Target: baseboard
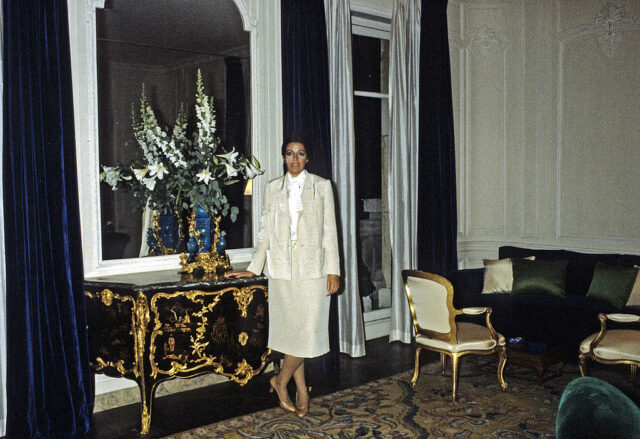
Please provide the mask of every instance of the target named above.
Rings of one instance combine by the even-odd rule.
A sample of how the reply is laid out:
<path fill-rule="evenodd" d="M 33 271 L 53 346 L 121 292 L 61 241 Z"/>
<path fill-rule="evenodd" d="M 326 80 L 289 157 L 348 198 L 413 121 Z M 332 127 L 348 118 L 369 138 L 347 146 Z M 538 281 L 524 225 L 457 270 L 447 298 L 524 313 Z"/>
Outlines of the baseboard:
<path fill-rule="evenodd" d="M 388 336 L 390 332 L 390 318 L 391 308 L 386 308 L 364 313 L 363 315 L 365 335 L 365 340 L 370 340 L 382 337 Z"/>
<path fill-rule="evenodd" d="M 113 378 L 102 375 L 96 375 L 96 395 L 94 405 L 94 413 L 140 402 L 140 392 L 135 381 L 123 378 Z M 228 381 L 229 377 L 212 373 L 206 373 L 190 378 L 181 378 L 171 379 L 161 382 L 157 387 L 155 393 L 156 398 L 171 394 L 187 391 L 222 383 Z M 273 369 L 273 364 L 269 364 L 265 369 L 265 373 Z"/>
<path fill-rule="evenodd" d="M 99 374 L 95 376 L 95 392 L 96 396 L 103 394 L 125 389 L 130 388 L 137 388 L 136 382 L 132 380 L 124 378 L 114 378 Z"/>

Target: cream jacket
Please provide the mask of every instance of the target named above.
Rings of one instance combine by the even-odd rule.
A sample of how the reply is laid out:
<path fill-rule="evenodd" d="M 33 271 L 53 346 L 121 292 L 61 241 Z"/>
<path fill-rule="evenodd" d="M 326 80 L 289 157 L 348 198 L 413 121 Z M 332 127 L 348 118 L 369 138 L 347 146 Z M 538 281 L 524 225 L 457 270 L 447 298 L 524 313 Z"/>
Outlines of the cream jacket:
<path fill-rule="evenodd" d="M 262 273 L 266 261 L 268 276 L 275 279 L 311 279 L 324 277 L 328 274 L 340 274 L 340 266 L 333 194 L 331 182 L 308 172 L 302 192 L 302 210 L 299 215 L 297 230 L 297 240 L 293 246 L 290 242 L 290 219 L 286 180 L 286 175 L 270 181 L 267 186 L 257 246 L 248 270 L 256 274 Z"/>

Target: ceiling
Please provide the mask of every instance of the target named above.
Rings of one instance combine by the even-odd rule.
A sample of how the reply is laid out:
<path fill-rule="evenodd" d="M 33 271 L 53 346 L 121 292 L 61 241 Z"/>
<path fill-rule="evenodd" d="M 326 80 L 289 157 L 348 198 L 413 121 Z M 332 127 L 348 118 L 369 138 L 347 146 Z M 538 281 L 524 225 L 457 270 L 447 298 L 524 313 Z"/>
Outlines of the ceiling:
<path fill-rule="evenodd" d="M 232 0 L 106 0 L 104 9 L 97 9 L 97 36 L 101 49 L 113 53 L 120 61 L 147 64 L 163 64 L 182 61 L 202 54 L 221 55 L 248 55 L 249 33 L 244 31 L 242 20 L 239 11 Z"/>

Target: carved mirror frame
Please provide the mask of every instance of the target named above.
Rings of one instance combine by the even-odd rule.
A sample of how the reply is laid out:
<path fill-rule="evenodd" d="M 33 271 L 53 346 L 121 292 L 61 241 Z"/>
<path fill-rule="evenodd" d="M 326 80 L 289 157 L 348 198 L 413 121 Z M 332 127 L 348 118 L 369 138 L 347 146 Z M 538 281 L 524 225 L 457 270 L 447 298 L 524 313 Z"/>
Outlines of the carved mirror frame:
<path fill-rule="evenodd" d="M 102 244 L 100 206 L 97 63 L 96 22 L 96 8 L 104 8 L 105 0 L 69 0 L 69 27 L 72 67 L 79 194 L 85 277 L 91 277 L 110 274 L 179 268 L 178 255 L 160 256 L 111 260 L 102 260 Z M 251 140 L 252 152 L 262 164 L 265 174 L 255 179 L 252 198 L 253 240 L 257 237 L 265 184 L 281 172 L 280 145 L 282 138 L 282 90 L 280 32 L 280 0 L 233 0 L 242 18 L 244 30 L 250 33 L 251 97 Z M 232 264 L 251 260 L 252 248 L 228 250 Z"/>

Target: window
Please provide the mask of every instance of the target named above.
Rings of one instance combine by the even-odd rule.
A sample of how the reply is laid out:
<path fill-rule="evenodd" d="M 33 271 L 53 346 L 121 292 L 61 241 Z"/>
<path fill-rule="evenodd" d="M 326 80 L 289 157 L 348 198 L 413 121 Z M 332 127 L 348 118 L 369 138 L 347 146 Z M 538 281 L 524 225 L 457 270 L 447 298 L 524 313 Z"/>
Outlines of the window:
<path fill-rule="evenodd" d="M 367 322 L 367 314 L 391 307 L 391 292 L 389 287 L 391 279 L 391 256 L 389 240 L 387 186 L 386 181 L 389 162 L 389 111 L 388 94 L 389 40 L 385 38 L 354 34 L 352 40 L 352 55 L 354 90 L 354 119 L 356 162 L 356 191 L 359 241 L 359 287 Z M 367 338 L 372 338 L 367 330 Z"/>

